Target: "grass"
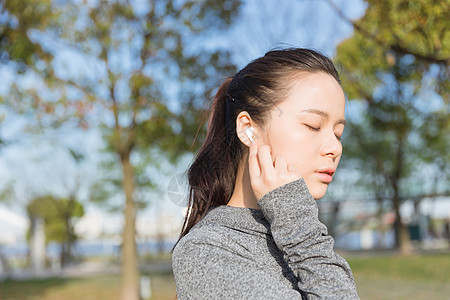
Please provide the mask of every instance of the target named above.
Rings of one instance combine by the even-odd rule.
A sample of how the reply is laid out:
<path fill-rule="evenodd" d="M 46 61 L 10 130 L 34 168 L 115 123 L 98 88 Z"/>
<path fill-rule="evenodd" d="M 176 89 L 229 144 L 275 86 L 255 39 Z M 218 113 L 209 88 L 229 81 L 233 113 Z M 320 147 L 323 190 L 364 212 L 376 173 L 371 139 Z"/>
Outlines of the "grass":
<path fill-rule="evenodd" d="M 35 280 L 19 281 L 5 281 L 0 284 L 0 299 L 4 300 L 9 299 L 23 299 L 32 300 L 36 299 L 55 300 L 64 299 L 69 300 L 82 299 L 86 300 L 95 299 L 118 299 L 117 294 L 119 290 L 119 277 L 113 276 L 103 276 L 99 277 L 79 278 L 64 279 L 62 278 L 55 278 Z"/>
<path fill-rule="evenodd" d="M 447 299 L 450 294 L 450 254 L 434 254 L 432 255 L 421 255 L 405 257 L 391 256 L 363 257 L 347 258 L 353 272 L 360 298 L 364 300 L 403 299 Z M 0 282 L 0 300 L 16 300 L 58 300 L 63 299 L 72 300 L 109 299 L 113 300 L 119 299 L 120 283 L 120 277 L 115 275 L 107 275 L 85 278 L 73 278 L 69 279 L 55 278 L 41 280 L 11 281 Z M 152 295 L 151 300 L 175 300 L 175 285 L 171 271 L 147 274 L 151 277 Z"/>
<path fill-rule="evenodd" d="M 442 299 L 447 299 L 450 294 L 450 254 L 435 254 L 433 255 L 418 255 L 405 257 L 395 256 L 387 256 L 347 259 L 352 269 L 355 279 L 359 295 L 361 299 L 373 300 L 394 299 L 398 300 L 407 299 L 433 299 L 437 300 Z"/>
<path fill-rule="evenodd" d="M 8 280 L 0 283 L 0 299 L 3 300 L 66 300 L 96 300 L 100 299 L 117 300 L 120 298 L 120 277 L 117 275 L 107 275 L 103 276 L 98 276 L 82 278 L 72 278 L 68 279 L 62 278 L 54 278 L 38 280 L 14 281 Z M 149 274 L 151 279 L 152 297 L 148 300 L 174 300 L 176 295 L 175 290 L 175 284 L 172 273 L 161 273 Z"/>

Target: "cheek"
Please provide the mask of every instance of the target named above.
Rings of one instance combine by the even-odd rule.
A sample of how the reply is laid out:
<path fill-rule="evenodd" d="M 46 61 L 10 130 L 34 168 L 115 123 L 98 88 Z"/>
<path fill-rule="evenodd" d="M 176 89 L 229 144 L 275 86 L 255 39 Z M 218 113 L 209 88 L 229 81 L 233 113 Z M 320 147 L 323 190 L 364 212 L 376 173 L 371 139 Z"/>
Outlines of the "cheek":
<path fill-rule="evenodd" d="M 302 171 L 309 169 L 311 164 L 312 164 L 314 153 L 317 153 L 317 149 L 315 149 L 311 142 L 311 140 L 307 133 L 302 132 L 284 131 L 281 130 L 276 132 L 272 132 L 268 138 L 272 149 L 272 158 L 274 159 L 276 155 L 280 155 L 285 157 L 288 164 L 294 164 Z"/>
<path fill-rule="evenodd" d="M 340 153 L 341 154 L 337 157 L 335 163 L 335 167 L 337 167 L 340 161 L 340 159 L 342 156 L 342 149 L 343 151 L 342 146 L 341 144 L 340 148 L 341 146 L 340 151 L 341 149 Z"/>

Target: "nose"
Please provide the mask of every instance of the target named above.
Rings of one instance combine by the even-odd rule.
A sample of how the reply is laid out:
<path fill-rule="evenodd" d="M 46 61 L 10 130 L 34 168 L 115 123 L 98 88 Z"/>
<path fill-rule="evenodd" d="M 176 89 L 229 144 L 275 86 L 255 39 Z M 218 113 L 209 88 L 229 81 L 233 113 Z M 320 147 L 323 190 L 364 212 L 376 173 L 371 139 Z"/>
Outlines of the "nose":
<path fill-rule="evenodd" d="M 342 154 L 342 145 L 335 135 L 334 132 L 330 132 L 332 133 L 327 134 L 324 138 L 320 152 L 321 156 L 328 156 L 334 159 L 338 157 Z"/>

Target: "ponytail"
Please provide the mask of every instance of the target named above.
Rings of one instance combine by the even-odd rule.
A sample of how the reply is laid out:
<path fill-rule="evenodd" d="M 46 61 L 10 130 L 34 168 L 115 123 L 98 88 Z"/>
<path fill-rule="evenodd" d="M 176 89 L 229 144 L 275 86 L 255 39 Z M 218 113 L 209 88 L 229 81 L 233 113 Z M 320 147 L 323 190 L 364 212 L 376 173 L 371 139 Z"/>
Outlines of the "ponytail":
<path fill-rule="evenodd" d="M 237 135 L 233 134 L 233 129 L 235 132 L 235 123 L 228 121 L 233 119 L 231 111 L 232 100 L 227 91 L 233 78 L 229 77 L 223 82 L 215 96 L 211 108 L 211 112 L 208 121 L 208 127 L 205 141 L 196 156 L 188 171 L 189 193 L 188 209 L 185 216 L 180 236 L 172 249 L 171 253 L 182 237 L 188 233 L 190 229 L 204 217 L 210 208 L 227 204 L 234 190 L 237 170 L 241 155 L 241 151 L 240 147 L 235 145 L 238 143 Z"/>

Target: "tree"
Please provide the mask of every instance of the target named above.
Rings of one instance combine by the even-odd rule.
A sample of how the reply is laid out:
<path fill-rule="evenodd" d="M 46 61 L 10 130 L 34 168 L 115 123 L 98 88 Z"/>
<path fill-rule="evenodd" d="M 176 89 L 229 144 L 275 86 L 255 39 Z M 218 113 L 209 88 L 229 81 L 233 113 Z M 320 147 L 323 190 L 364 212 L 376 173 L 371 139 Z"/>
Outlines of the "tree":
<path fill-rule="evenodd" d="M 412 55 L 419 61 L 429 64 L 436 64 L 444 66 L 450 66 L 450 61 L 448 28 L 449 22 L 447 16 L 450 4 L 446 1 L 426 0 L 411 1 L 403 0 L 366 0 L 368 7 L 366 14 L 361 20 L 354 21 L 347 17 L 341 8 L 331 0 L 325 0 L 329 5 L 339 16 L 350 24 L 363 37 L 375 43 L 380 47 L 384 49 L 390 50 L 402 55 Z"/>
<path fill-rule="evenodd" d="M 338 46 L 336 59 L 342 70 L 344 88 L 349 94 L 349 98 L 362 100 L 365 104 L 364 117 L 350 123 L 348 137 L 346 141 L 346 157 L 356 163 L 367 176 L 363 176 L 372 187 L 377 199 L 390 199 L 396 218 L 394 226 L 396 237 L 396 245 L 402 253 L 408 253 L 410 249 L 408 235 L 400 215 L 400 203 L 410 197 L 425 197 L 429 193 L 424 186 L 433 179 L 421 178 L 421 185 L 417 185 L 417 175 L 422 173 L 423 168 L 430 167 L 443 171 L 439 179 L 442 185 L 439 191 L 435 190 L 430 193 L 448 195 L 448 170 L 449 156 L 442 149 L 449 146 L 448 129 L 449 125 L 448 116 L 449 86 L 448 61 L 450 54 L 450 36 L 447 29 L 449 22 L 445 12 L 445 3 L 433 1 L 368 1 L 369 6 L 361 19 L 351 22 L 355 29 L 354 35 Z M 432 94 L 435 99 L 433 106 L 425 94 Z"/>
<path fill-rule="evenodd" d="M 85 157 L 82 153 L 70 148 L 66 153 L 66 145 L 62 145 L 62 150 L 74 161 L 65 160 L 65 164 L 50 165 L 54 158 L 47 159 L 49 155 L 59 156 L 54 146 L 47 154 L 45 150 L 38 156 L 47 158 L 38 160 L 43 165 L 35 167 L 40 177 L 47 178 L 43 180 L 34 176 L 29 176 L 29 172 L 33 173 L 33 166 L 28 166 L 14 175 L 14 170 L 10 170 L 15 179 L 4 183 L 0 188 L 0 204 L 23 209 L 28 216 L 32 227 L 37 219 L 45 220 L 45 229 L 47 236 L 47 242 L 54 241 L 61 245 L 60 262 L 63 267 L 72 260 L 72 247 L 78 238 L 74 231 L 74 220 L 84 215 L 84 209 L 80 200 L 83 190 L 87 188 L 90 183 L 91 172 L 81 165 Z M 30 227 L 30 235 L 35 231 Z M 26 161 L 27 156 L 20 159 Z"/>
<path fill-rule="evenodd" d="M 234 72 L 234 66 L 229 63 L 229 54 L 207 46 L 205 34 L 210 34 L 213 30 L 226 28 L 240 5 L 239 0 L 197 2 L 189 0 L 175 2 L 167 0 L 142 2 L 114 1 L 83 2 L 75 1 L 64 3 L 56 1 L 45 2 L 57 16 L 53 21 L 59 26 L 49 27 L 36 33 L 41 39 L 39 46 L 55 57 L 51 62 L 54 67 L 40 73 L 39 85 L 12 89 L 8 95 L 11 105 L 19 100 L 34 115 L 42 113 L 40 121 L 47 121 L 44 126 L 56 126 L 74 119 L 83 128 L 101 126 L 107 150 L 115 156 L 115 162 L 122 171 L 114 180 L 119 180 L 125 198 L 124 209 L 125 223 L 123 245 L 123 278 L 122 299 L 138 299 L 138 278 L 135 230 L 137 186 L 152 187 L 152 182 L 145 171 L 146 165 L 156 163 L 156 152 L 167 157 L 174 163 L 180 155 L 190 151 L 195 151 L 201 141 L 196 140 L 198 128 L 204 118 L 205 100 L 211 96 L 211 89 L 216 86 L 220 75 Z M 58 59 L 58 53 L 69 50 L 77 64 Z M 16 12 L 21 19 L 20 9 Z M 92 112 L 97 112 L 97 120 Z M 27 36 L 31 33 L 25 30 Z M 51 77 L 49 81 L 42 80 Z"/>
<path fill-rule="evenodd" d="M 60 257 L 61 265 L 63 266 L 69 262 L 72 255 L 72 247 L 78 238 L 74 230 L 74 223 L 76 219 L 81 218 L 84 214 L 84 209 L 81 203 L 74 199 L 58 198 L 51 195 L 34 198 L 26 207 L 27 213 L 31 223 L 37 218 L 44 220 L 45 226 L 46 242 L 54 241 L 61 245 L 61 252 Z"/>
<path fill-rule="evenodd" d="M 108 151 L 115 154 L 122 170 L 121 184 L 125 197 L 125 225 L 123 237 L 123 280 L 122 299 L 139 299 L 135 222 L 137 209 L 136 204 L 136 185 L 151 185 L 151 181 L 145 177 L 145 172 L 139 172 L 138 165 L 153 160 L 148 149 L 155 148 L 174 161 L 181 154 L 189 150 L 192 142 L 194 124 L 198 126 L 198 117 L 201 113 L 200 107 L 203 101 L 194 100 L 200 96 L 198 84 L 207 86 L 216 80 L 210 81 L 218 72 L 233 69 L 228 65 L 226 53 L 196 49 L 190 54 L 185 48 L 188 40 L 208 27 L 224 26 L 229 23 L 231 14 L 238 5 L 238 1 L 210 1 L 202 5 L 190 0 L 176 4 L 171 1 L 156 1 L 141 9 L 124 2 L 109 2 L 93 7 L 79 7 L 76 15 L 86 12 L 86 27 L 76 32 L 74 41 L 83 47 L 83 52 L 98 63 L 104 76 L 91 80 L 87 78 L 74 79 L 70 82 L 83 93 L 86 101 L 80 103 L 92 103 L 102 109 L 107 114 L 108 119 L 101 120 Z M 177 83 L 180 87 L 178 98 L 181 109 L 179 115 L 170 110 L 166 91 L 167 81 L 171 84 Z M 127 58 L 130 65 L 121 64 L 120 60 Z M 132 163 L 132 156 L 136 157 L 136 164 Z M 166 73 L 163 78 L 158 75 Z"/>

